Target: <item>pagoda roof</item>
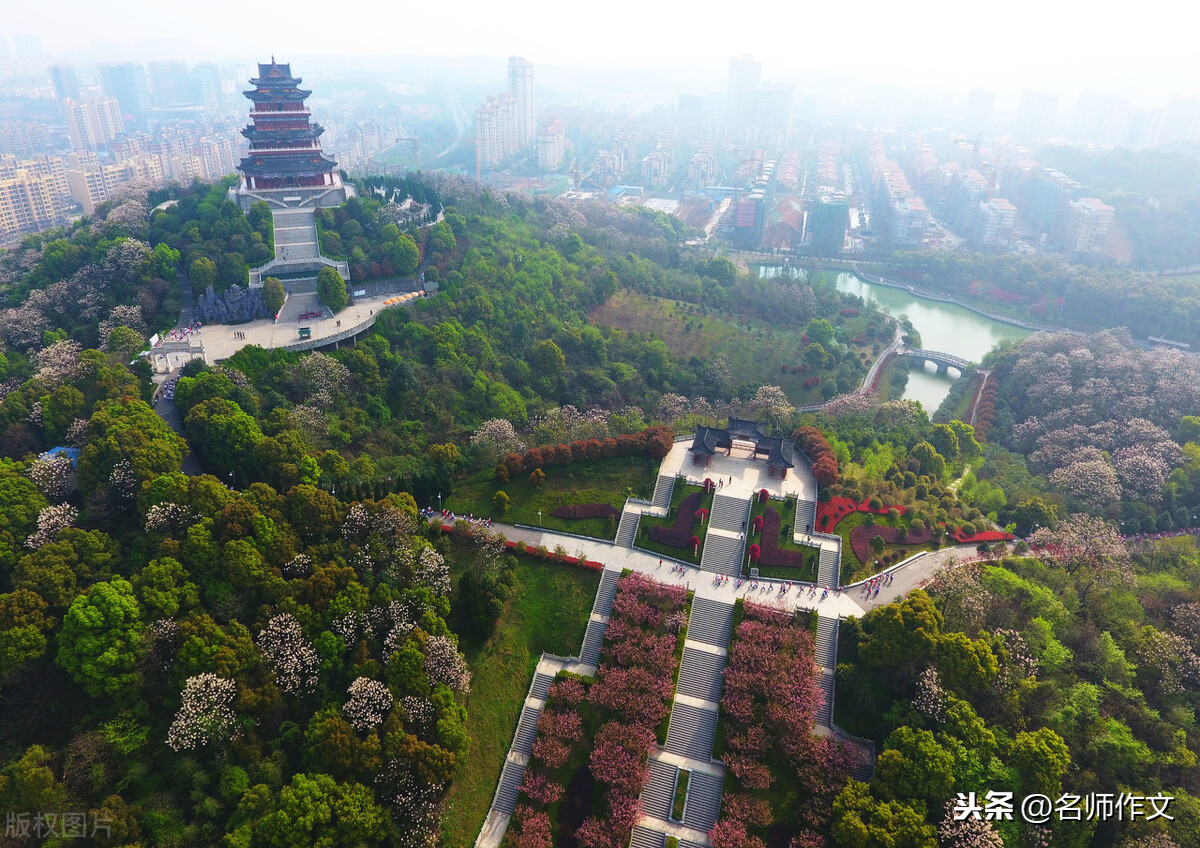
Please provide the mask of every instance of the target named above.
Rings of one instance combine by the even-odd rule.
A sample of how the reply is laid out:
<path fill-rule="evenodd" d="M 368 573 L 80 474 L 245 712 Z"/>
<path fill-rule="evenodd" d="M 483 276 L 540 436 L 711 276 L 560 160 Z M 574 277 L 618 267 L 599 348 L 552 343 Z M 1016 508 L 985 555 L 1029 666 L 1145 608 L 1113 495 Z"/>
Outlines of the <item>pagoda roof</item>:
<path fill-rule="evenodd" d="M 728 431 L 723 429 L 700 426 L 695 435 L 690 451 L 697 454 L 710 456 L 715 454 L 718 448 L 728 449 L 731 445 L 731 439 Z"/>
<path fill-rule="evenodd" d="M 267 88 L 262 87 L 243 92 L 243 95 L 255 102 L 292 100 L 302 102 L 312 94 L 311 90 L 306 90 L 293 87 L 287 88 Z"/>
<path fill-rule="evenodd" d="M 317 161 L 313 161 L 314 151 L 300 151 L 294 153 L 257 154 L 252 151 L 250 155 L 242 159 L 237 169 L 247 176 L 314 174 L 327 173 L 337 168 L 337 162 L 317 152 L 316 157 Z M 261 165 L 257 160 L 262 159 Z"/>
<path fill-rule="evenodd" d="M 273 56 L 270 63 L 258 63 L 259 76 L 250 79 L 250 83 L 260 86 L 264 85 L 271 86 L 285 85 L 296 86 L 301 82 L 302 78 L 292 76 L 289 63 L 276 63 Z"/>
<path fill-rule="evenodd" d="M 288 141 L 309 140 L 317 138 L 324 132 L 324 128 L 319 124 L 313 124 L 304 129 L 266 129 L 252 125 L 248 125 L 241 130 L 241 134 L 252 142 L 259 141 Z"/>
<path fill-rule="evenodd" d="M 730 450 L 734 439 L 754 442 L 755 447 L 754 455 L 766 454 L 767 466 L 789 468 L 794 467 L 794 457 L 795 447 L 792 440 L 778 437 L 766 436 L 766 423 L 730 417 L 725 428 L 699 426 L 689 450 L 696 455 L 712 456 L 720 449 Z"/>

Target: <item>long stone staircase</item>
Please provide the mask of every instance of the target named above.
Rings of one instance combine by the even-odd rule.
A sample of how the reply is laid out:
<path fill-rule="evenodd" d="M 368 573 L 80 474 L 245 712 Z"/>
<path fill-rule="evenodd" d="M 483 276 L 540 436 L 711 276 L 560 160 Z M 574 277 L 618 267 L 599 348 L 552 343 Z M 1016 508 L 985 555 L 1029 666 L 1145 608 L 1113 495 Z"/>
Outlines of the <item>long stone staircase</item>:
<path fill-rule="evenodd" d="M 724 767 L 712 758 L 727 649 L 734 606 L 705 598 L 694 598 L 692 605 L 666 741 L 660 752 L 650 756 L 648 779 L 641 797 L 645 817 L 634 833 L 630 846 L 659 845 L 650 834 L 662 836 L 673 826 L 671 818 L 676 783 L 679 778 L 681 757 L 696 762 L 685 766 L 690 772 L 681 826 L 699 836 L 713 827 L 719 814 Z"/>
<path fill-rule="evenodd" d="M 824 696 L 816 715 L 816 724 L 827 729 L 832 728 L 832 713 L 834 693 L 834 673 L 836 669 L 836 660 L 839 619 L 820 617 L 818 621 L 817 634 L 814 646 L 814 661 L 821 671 L 819 682 Z"/>
<path fill-rule="evenodd" d="M 601 647 L 617 589 L 618 573 L 607 569 L 603 572 L 592 613 L 585 631 L 584 639 L 579 658 L 581 665 L 594 667 L 598 665 Z"/>
<path fill-rule="evenodd" d="M 653 507 L 665 510 L 670 507 L 671 500 L 675 483 L 675 477 L 668 475 L 659 475 L 657 479 L 651 502 Z"/>
<path fill-rule="evenodd" d="M 702 571 L 732 576 L 740 575 L 744 546 L 744 530 L 751 503 L 745 499 L 715 494 L 700 566 Z"/>
<path fill-rule="evenodd" d="M 665 833 L 640 826 L 634 826 L 631 838 L 630 848 L 664 848 L 666 836 Z"/>
<path fill-rule="evenodd" d="M 675 788 L 679 770 L 677 766 L 652 757 L 649 762 L 648 777 L 642 792 L 641 799 L 644 814 L 654 818 L 668 820 L 671 816 Z"/>
<path fill-rule="evenodd" d="M 641 513 L 627 507 L 622 512 L 615 539 L 616 547 L 632 548 L 635 540 Z"/>
<path fill-rule="evenodd" d="M 804 499 L 799 499 L 797 503 L 795 532 L 800 533 L 811 533 L 815 528 L 816 505 L 815 501 Z"/>
<path fill-rule="evenodd" d="M 817 585 L 825 588 L 836 589 L 840 584 L 840 539 L 836 547 L 830 547 L 822 546 L 819 555 Z"/>
<path fill-rule="evenodd" d="M 686 826 L 705 832 L 709 831 L 716 822 L 720 810 L 722 794 L 723 777 L 700 771 L 692 771 L 690 775 L 684 812 L 682 823 Z"/>
<path fill-rule="evenodd" d="M 732 622 L 732 606 L 704 598 L 694 598 L 688 625 L 687 640 L 715 646 L 723 650 L 728 647 Z"/>

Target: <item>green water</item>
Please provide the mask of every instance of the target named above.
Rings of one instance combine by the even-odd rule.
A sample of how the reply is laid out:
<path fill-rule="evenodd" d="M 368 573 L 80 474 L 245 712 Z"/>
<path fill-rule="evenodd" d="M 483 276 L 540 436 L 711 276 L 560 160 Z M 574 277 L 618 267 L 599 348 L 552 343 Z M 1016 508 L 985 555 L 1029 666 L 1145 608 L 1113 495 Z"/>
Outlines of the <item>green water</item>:
<path fill-rule="evenodd" d="M 956 305 L 922 298 L 904 290 L 870 284 L 848 271 L 836 276 L 836 287 L 839 291 L 860 296 L 865 300 L 876 304 L 896 317 L 907 316 L 920 335 L 923 349 L 942 351 L 978 363 L 984 355 L 1002 341 L 1024 339 L 1031 331 L 990 319 Z M 931 415 L 948 393 L 953 381 L 945 375 L 936 374 L 931 364 L 918 367 L 914 364 L 903 397 L 919 401 Z"/>

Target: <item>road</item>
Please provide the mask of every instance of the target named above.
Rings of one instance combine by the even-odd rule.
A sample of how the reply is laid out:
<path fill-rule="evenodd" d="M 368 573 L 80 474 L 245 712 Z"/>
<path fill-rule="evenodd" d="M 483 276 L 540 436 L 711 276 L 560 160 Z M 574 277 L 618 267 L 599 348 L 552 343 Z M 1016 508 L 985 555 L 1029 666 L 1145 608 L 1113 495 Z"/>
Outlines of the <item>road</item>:
<path fill-rule="evenodd" d="M 181 416 L 173 400 L 168 400 L 162 393 L 162 386 L 171 378 L 178 377 L 181 369 L 177 368 L 169 374 L 156 374 L 153 379 L 156 386 L 155 397 L 153 404 L 156 413 L 182 438 L 187 441 Z M 189 476 L 199 476 L 205 474 L 189 444 L 189 451 L 182 464 L 182 471 Z"/>

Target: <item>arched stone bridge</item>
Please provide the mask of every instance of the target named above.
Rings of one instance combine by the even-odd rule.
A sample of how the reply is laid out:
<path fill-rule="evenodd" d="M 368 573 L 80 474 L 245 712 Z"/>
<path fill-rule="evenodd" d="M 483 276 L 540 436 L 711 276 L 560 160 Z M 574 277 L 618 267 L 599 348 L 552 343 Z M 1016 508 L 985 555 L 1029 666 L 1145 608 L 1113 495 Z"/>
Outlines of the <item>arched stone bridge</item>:
<path fill-rule="evenodd" d="M 955 368 L 962 376 L 975 369 L 976 365 L 962 358 L 946 352 L 920 349 L 903 348 L 900 353 L 920 360 L 934 363 L 939 373 L 944 373 L 949 368 Z"/>

